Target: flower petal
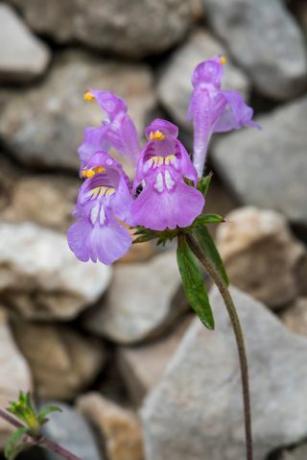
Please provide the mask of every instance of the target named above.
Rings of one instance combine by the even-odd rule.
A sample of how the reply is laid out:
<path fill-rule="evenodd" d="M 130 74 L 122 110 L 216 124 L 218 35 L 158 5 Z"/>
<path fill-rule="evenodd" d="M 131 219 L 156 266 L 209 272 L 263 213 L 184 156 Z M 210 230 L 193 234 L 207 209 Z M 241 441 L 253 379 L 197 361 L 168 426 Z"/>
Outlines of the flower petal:
<path fill-rule="evenodd" d="M 134 202 L 132 206 L 132 214 L 135 225 L 138 225 L 155 230 L 161 231 L 167 228 L 173 229 L 177 227 L 186 227 L 192 224 L 195 218 L 201 213 L 204 206 L 204 197 L 199 191 L 180 180 L 171 191 L 165 190 L 160 193 L 154 189 L 153 185 L 148 185 L 141 193 Z"/>

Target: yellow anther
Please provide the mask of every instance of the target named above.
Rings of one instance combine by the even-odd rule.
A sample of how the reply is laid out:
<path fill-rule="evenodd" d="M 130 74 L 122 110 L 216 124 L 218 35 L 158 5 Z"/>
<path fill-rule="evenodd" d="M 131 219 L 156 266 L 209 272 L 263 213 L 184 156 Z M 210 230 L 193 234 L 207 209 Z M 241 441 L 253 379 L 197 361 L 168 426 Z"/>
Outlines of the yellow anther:
<path fill-rule="evenodd" d="M 85 169 L 81 171 L 81 176 L 84 178 L 90 179 L 94 177 L 97 174 L 105 172 L 106 169 L 102 166 L 98 166 L 90 169 Z"/>
<path fill-rule="evenodd" d="M 86 170 L 81 171 L 81 175 L 84 179 L 85 178 L 89 179 L 94 177 L 95 175 L 95 174 L 94 170 L 90 169 Z"/>
<path fill-rule="evenodd" d="M 166 136 L 159 130 L 155 130 L 157 131 L 151 131 L 149 135 L 149 137 L 150 141 L 154 141 L 154 140 L 158 141 L 162 141 L 164 140 Z"/>
<path fill-rule="evenodd" d="M 83 97 L 84 101 L 89 102 L 93 102 L 91 101 L 95 100 L 95 98 L 91 92 L 90 91 L 86 91 L 83 95 Z"/>
<path fill-rule="evenodd" d="M 227 64 L 227 58 L 225 56 L 221 56 L 220 59 L 220 64 L 223 65 Z"/>

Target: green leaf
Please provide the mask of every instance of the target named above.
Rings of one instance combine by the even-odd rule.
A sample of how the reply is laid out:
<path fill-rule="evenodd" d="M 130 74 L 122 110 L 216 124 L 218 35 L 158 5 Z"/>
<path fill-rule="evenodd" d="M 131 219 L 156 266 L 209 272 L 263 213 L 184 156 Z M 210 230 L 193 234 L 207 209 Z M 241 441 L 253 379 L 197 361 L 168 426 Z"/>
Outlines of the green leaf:
<path fill-rule="evenodd" d="M 215 224 L 220 223 L 225 221 L 224 217 L 220 216 L 222 215 L 214 214 L 201 214 L 195 221 L 193 225 L 195 226 L 200 225 L 211 224 Z"/>
<path fill-rule="evenodd" d="M 27 428 L 25 427 L 21 427 L 16 430 L 9 438 L 6 443 L 4 449 L 4 454 L 6 459 L 9 460 L 14 460 L 19 453 L 23 450 L 27 448 L 27 444 L 23 442 L 23 438 L 27 433 Z"/>
<path fill-rule="evenodd" d="M 46 405 L 42 407 L 38 414 L 38 418 L 39 422 L 41 425 L 46 423 L 48 420 L 47 416 L 55 412 L 62 412 L 62 409 L 59 407 L 55 405 Z"/>
<path fill-rule="evenodd" d="M 205 197 L 207 195 L 210 187 L 213 174 L 211 171 L 207 176 L 201 178 L 198 183 L 197 187 L 202 193 Z"/>
<path fill-rule="evenodd" d="M 229 285 L 229 281 L 223 262 L 215 245 L 214 241 L 211 236 L 206 226 L 202 225 L 202 226 L 199 225 L 194 228 L 192 233 L 194 237 L 203 251 L 211 261 L 227 286 Z"/>
<path fill-rule="evenodd" d="M 204 282 L 203 274 L 197 262 L 197 260 L 189 247 L 185 238 L 182 234 L 178 239 L 177 258 L 178 265 L 182 280 L 183 287 L 187 300 L 203 324 L 209 329 L 214 329 L 214 320 L 208 296 Z"/>

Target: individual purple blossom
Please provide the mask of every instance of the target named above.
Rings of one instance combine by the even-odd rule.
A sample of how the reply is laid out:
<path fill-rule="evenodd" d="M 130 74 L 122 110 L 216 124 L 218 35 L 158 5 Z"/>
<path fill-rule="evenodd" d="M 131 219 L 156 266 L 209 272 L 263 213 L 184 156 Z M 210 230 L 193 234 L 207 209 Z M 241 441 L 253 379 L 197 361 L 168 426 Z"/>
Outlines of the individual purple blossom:
<path fill-rule="evenodd" d="M 111 147 L 115 148 L 118 152 L 129 157 L 134 164 L 137 160 L 140 150 L 136 128 L 132 120 L 128 114 L 128 110 L 124 101 L 110 91 L 102 91 L 91 89 L 84 94 L 84 99 L 89 102 L 96 100 L 101 109 L 106 113 L 107 117 L 99 127 L 92 127 L 86 128 L 83 141 L 78 150 L 81 161 L 88 161 L 91 155 L 99 150 L 108 151 Z"/>
<path fill-rule="evenodd" d="M 141 186 L 141 191 L 133 203 L 131 208 L 134 224 L 154 230 L 174 229 L 178 227 L 186 227 L 192 224 L 195 218 L 201 213 L 204 206 L 204 196 L 194 187 L 197 183 L 197 173 L 185 148 L 177 138 L 179 129 L 173 124 L 165 120 L 155 119 L 146 129 L 145 133 L 148 140 L 142 151 L 138 162 L 134 184 L 135 191 Z M 187 180 L 191 181 L 188 185 Z"/>
<path fill-rule="evenodd" d="M 188 110 L 188 119 L 193 120 L 194 135 L 193 158 L 193 162 L 199 177 L 202 176 L 207 154 L 208 144 L 213 133 L 230 131 L 239 129 L 245 126 L 258 127 L 257 123 L 252 121 L 253 113 L 252 108 L 247 105 L 238 91 L 221 90 L 221 86 L 224 70 L 225 58 L 218 56 L 200 63 L 195 69 L 192 76 L 193 90 Z"/>
<path fill-rule="evenodd" d="M 130 210 L 132 202 L 132 197 L 128 179 L 119 164 L 105 152 L 96 152 L 83 167 L 84 177 L 88 177 L 81 186 L 74 213 L 76 220 L 68 230 L 68 243 L 70 248 L 79 260 L 86 262 L 90 259 L 94 262 L 99 261 L 105 264 L 111 264 L 127 252 L 131 244 L 131 238 L 127 230 L 119 223 L 118 219 L 128 223 L 131 222 Z"/>

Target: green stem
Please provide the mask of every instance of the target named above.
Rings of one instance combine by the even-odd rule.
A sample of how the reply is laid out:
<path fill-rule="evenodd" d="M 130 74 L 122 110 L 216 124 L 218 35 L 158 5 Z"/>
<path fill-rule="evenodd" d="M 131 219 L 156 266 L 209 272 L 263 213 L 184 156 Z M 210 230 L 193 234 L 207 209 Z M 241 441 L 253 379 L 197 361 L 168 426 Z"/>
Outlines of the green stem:
<path fill-rule="evenodd" d="M 33 445 L 37 444 L 42 446 L 51 451 L 59 455 L 66 460 L 81 460 L 81 459 L 67 450 L 63 447 L 41 435 L 37 436 L 32 436 L 30 433 L 29 435 L 33 440 Z M 25 426 L 21 423 L 14 417 L 4 410 L 0 408 L 0 417 L 7 421 L 10 424 L 16 428 L 24 427 Z"/>
<path fill-rule="evenodd" d="M 227 286 L 212 263 L 202 251 L 193 237 L 187 235 L 186 237 L 192 251 L 202 264 L 216 285 L 225 303 L 235 336 L 239 358 L 241 374 L 243 400 L 244 408 L 245 433 L 246 443 L 246 460 L 253 460 L 252 424 L 251 423 L 251 412 L 248 365 L 246 351 L 243 333 L 239 318 L 233 301 Z"/>

